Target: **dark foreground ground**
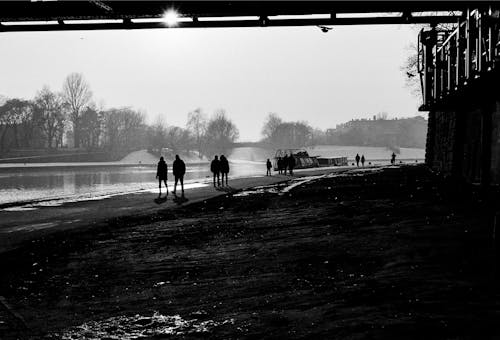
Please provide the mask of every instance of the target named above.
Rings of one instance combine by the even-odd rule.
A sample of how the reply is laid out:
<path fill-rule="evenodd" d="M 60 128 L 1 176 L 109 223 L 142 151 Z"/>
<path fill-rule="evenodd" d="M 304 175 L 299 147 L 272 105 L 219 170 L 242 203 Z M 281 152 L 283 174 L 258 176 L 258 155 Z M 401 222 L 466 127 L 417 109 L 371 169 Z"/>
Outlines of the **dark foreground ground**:
<path fill-rule="evenodd" d="M 0 257 L 0 293 L 11 310 L 9 319 L 0 324 L 0 338 L 132 339 L 140 335 L 150 339 L 190 338 L 235 339 L 239 338 L 382 339 L 483 339 L 500 337 L 500 286 L 495 278 L 491 214 L 474 197 L 463 197 L 441 186 L 423 166 L 409 166 L 355 173 L 334 175 L 299 186 L 286 193 L 260 191 L 241 197 L 227 196 L 153 214 L 146 220 L 115 220 L 106 227 L 79 233 L 58 233 Z"/>

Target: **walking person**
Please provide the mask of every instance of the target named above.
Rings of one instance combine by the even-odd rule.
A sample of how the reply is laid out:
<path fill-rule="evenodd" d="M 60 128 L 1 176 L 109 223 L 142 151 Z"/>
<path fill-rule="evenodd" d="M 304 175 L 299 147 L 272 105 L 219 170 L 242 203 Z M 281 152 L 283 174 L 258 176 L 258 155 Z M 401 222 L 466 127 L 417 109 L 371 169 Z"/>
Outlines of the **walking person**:
<path fill-rule="evenodd" d="M 226 181 L 226 186 L 228 186 L 228 174 L 230 169 L 228 160 L 227 159 L 224 155 L 221 155 L 220 158 L 220 170 L 222 177 L 222 186 L 224 186 L 224 177 Z"/>
<path fill-rule="evenodd" d="M 364 155 L 362 155 L 361 158 L 361 162 L 363 167 L 364 167 L 365 159 Z"/>
<path fill-rule="evenodd" d="M 161 186 L 162 188 L 161 182 L 163 181 L 165 185 L 167 193 L 166 195 L 168 196 L 168 187 L 167 183 L 168 167 L 166 162 L 165 162 L 163 157 L 160 157 L 160 161 L 158 163 L 157 168 L 157 172 L 156 177 L 159 181 L 159 197 L 161 197 Z"/>
<path fill-rule="evenodd" d="M 360 157 L 359 154 L 356 154 L 355 158 L 356 164 L 359 168 Z"/>
<path fill-rule="evenodd" d="M 178 156 L 180 155 L 176 155 L 173 164 L 173 172 L 175 180 L 174 188 L 173 192 L 175 196 L 176 192 L 176 189 L 178 181 L 180 181 L 182 195 L 184 195 L 183 177 L 184 177 L 186 171 L 186 167 L 184 161 Z"/>
<path fill-rule="evenodd" d="M 210 168 L 210 169 L 213 174 L 213 184 L 215 188 L 216 186 L 216 178 L 217 180 L 217 186 L 220 186 L 220 162 L 217 155 L 215 155 L 215 156 L 211 163 Z"/>
<path fill-rule="evenodd" d="M 290 175 L 293 176 L 293 170 L 296 164 L 295 158 L 294 158 L 292 154 L 291 154 L 288 161 L 288 166 Z"/>
<path fill-rule="evenodd" d="M 286 153 L 284 157 L 283 156 L 282 164 L 282 168 L 284 172 L 285 176 L 287 174 L 288 162 L 288 156 Z"/>
<path fill-rule="evenodd" d="M 268 158 L 266 163 L 266 167 L 267 171 L 266 172 L 266 176 L 271 176 L 271 172 L 272 164 L 269 158 Z"/>
<path fill-rule="evenodd" d="M 278 173 L 281 174 L 282 174 L 283 161 L 281 157 L 278 157 L 277 162 Z"/>

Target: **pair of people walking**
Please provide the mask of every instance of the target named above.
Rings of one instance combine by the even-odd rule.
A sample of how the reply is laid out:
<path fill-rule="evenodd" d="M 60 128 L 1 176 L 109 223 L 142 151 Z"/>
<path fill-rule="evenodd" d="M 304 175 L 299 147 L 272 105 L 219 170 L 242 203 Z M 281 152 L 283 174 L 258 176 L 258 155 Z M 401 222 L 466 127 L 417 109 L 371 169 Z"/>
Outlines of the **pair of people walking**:
<path fill-rule="evenodd" d="M 221 175 L 222 177 L 222 186 L 224 186 L 224 178 L 227 187 L 228 183 L 228 174 L 230 169 L 228 160 L 227 159 L 224 155 L 220 155 L 220 160 L 216 154 L 215 156 L 211 163 L 210 168 L 210 169 L 213 174 L 213 183 L 214 187 L 219 186 L 221 186 L 220 179 Z"/>
<path fill-rule="evenodd" d="M 293 175 L 293 170 L 296 164 L 295 157 L 294 159 L 293 155 L 288 156 L 286 153 L 285 155 L 282 159 L 282 157 L 278 157 L 277 162 L 278 173 L 281 174 L 287 174 L 287 168 L 288 170 L 290 175 Z"/>
<path fill-rule="evenodd" d="M 356 154 L 355 160 L 356 162 L 356 164 L 359 168 L 359 166 L 360 160 L 362 165 L 364 168 L 365 158 L 363 154 L 360 158 L 359 154 Z"/>
<path fill-rule="evenodd" d="M 175 196 L 176 192 L 176 188 L 179 181 L 181 186 L 182 195 L 184 195 L 183 177 L 184 177 L 186 171 L 186 167 L 184 162 L 177 154 L 173 163 L 173 173 L 175 181 L 173 193 Z M 168 171 L 168 166 L 163 157 L 160 157 L 160 161 L 158 162 L 156 178 L 159 180 L 159 197 L 161 197 L 161 192 L 162 184 L 162 180 L 166 188 L 167 196 L 169 192 L 167 183 Z"/>

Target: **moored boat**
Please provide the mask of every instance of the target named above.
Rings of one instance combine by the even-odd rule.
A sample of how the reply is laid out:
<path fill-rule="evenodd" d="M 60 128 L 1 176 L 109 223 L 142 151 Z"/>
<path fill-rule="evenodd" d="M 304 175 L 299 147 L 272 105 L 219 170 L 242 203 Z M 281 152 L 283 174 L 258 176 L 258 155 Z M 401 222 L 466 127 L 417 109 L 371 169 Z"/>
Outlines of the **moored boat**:
<path fill-rule="evenodd" d="M 273 165 L 275 171 L 279 170 L 278 169 L 278 157 L 284 159 L 285 155 L 289 157 L 292 156 L 295 160 L 295 164 L 294 169 L 298 169 L 319 167 L 319 163 L 316 155 L 311 157 L 305 149 L 278 149 L 275 154 Z"/>

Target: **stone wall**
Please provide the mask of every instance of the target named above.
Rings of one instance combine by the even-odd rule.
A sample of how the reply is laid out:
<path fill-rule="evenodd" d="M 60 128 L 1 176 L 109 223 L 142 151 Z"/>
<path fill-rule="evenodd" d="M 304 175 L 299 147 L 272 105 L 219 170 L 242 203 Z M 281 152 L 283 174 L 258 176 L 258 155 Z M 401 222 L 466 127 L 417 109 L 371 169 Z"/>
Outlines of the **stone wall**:
<path fill-rule="evenodd" d="M 500 100 L 491 99 L 486 101 L 469 102 L 463 105 L 458 105 L 453 109 L 451 108 L 436 110 L 429 113 L 429 126 L 426 150 L 426 162 L 430 167 L 447 175 L 457 176 L 470 183 L 479 183 L 500 184 Z"/>

